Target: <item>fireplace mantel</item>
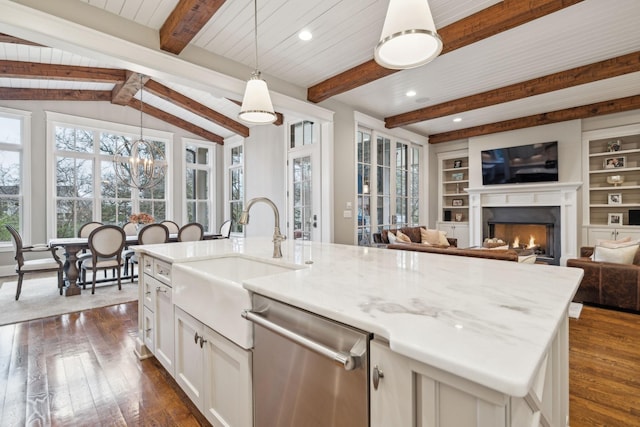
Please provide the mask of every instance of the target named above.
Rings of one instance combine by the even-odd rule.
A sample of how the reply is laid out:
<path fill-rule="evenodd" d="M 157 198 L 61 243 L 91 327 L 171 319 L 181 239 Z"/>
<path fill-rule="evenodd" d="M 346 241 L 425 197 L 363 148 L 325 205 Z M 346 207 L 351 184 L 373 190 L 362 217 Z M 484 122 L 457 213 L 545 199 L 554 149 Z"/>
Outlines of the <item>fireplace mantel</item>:
<path fill-rule="evenodd" d="M 516 184 L 477 187 L 464 189 L 469 195 L 469 229 L 471 245 L 476 246 L 481 246 L 483 237 L 482 216 L 482 208 L 486 207 L 533 206 L 559 206 L 561 214 L 561 265 L 566 265 L 566 260 L 570 258 L 576 258 L 578 253 L 578 245 L 577 241 L 578 231 L 578 190 L 582 184 L 578 182 L 568 183 Z"/>

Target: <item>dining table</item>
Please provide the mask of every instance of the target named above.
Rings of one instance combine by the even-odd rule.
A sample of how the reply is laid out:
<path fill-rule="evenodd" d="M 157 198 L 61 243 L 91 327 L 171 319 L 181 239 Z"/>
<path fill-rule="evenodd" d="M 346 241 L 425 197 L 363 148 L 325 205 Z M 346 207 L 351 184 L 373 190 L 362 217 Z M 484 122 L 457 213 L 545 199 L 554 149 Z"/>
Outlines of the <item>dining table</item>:
<path fill-rule="evenodd" d="M 89 249 L 89 241 L 88 237 L 75 237 L 73 238 L 56 238 L 50 239 L 48 243 L 50 247 L 58 247 L 63 248 L 65 260 L 63 268 L 64 274 L 64 281 L 65 285 L 63 291 L 64 296 L 72 296 L 81 294 L 81 288 L 78 283 L 79 274 L 78 263 L 78 255 L 81 251 Z M 125 247 L 133 246 L 138 244 L 138 235 L 126 235 Z M 203 240 L 210 240 L 224 238 L 219 234 L 210 233 L 204 232 Z M 169 234 L 169 242 L 178 242 L 178 234 Z"/>

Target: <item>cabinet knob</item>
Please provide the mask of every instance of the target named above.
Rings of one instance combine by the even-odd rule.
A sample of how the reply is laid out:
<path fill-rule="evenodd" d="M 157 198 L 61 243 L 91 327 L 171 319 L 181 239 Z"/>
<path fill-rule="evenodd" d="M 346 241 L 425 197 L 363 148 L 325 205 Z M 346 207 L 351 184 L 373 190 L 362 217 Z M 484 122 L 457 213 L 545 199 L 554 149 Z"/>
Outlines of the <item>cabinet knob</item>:
<path fill-rule="evenodd" d="M 200 339 L 200 346 L 202 349 L 205 342 L 206 344 L 207 340 L 206 340 L 201 336 Z"/>
<path fill-rule="evenodd" d="M 163 288 L 159 286 L 156 288 L 156 292 L 162 292 L 166 294 L 167 292 L 166 288 Z"/>
<path fill-rule="evenodd" d="M 379 385 L 380 380 L 385 377 L 381 369 L 376 365 L 373 370 L 373 385 L 375 390 L 377 390 Z"/>
<path fill-rule="evenodd" d="M 196 332 L 194 336 L 194 343 L 197 344 L 198 342 L 199 336 L 197 332 Z"/>

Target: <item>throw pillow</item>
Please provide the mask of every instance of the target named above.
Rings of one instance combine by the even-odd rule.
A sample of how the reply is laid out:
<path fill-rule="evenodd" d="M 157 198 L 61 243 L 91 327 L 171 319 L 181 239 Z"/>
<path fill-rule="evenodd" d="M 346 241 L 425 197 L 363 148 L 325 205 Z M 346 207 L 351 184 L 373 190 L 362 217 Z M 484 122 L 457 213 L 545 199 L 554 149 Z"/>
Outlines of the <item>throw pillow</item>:
<path fill-rule="evenodd" d="M 593 256 L 594 261 L 608 262 L 622 264 L 632 264 L 636 253 L 640 245 L 638 244 L 634 244 L 623 247 L 615 248 L 608 248 L 604 246 L 595 246 Z"/>
<path fill-rule="evenodd" d="M 426 229 L 422 227 L 420 228 L 421 236 L 421 242 L 424 244 L 441 246 L 445 247 L 449 247 L 450 245 L 446 237 L 446 232 L 434 229 Z"/>
<path fill-rule="evenodd" d="M 397 243 L 411 243 L 411 242 L 410 238 L 399 230 L 398 229 L 396 233 Z"/>
<path fill-rule="evenodd" d="M 518 262 L 520 263 L 531 264 L 535 264 L 536 260 L 536 255 L 534 254 L 530 255 L 520 256 L 518 258 Z"/>
<path fill-rule="evenodd" d="M 393 232 L 389 231 L 387 233 L 387 238 L 389 242 L 389 244 L 393 244 L 396 243 L 397 239 L 395 234 Z"/>
<path fill-rule="evenodd" d="M 602 246 L 608 248 L 616 248 L 620 247 L 627 246 L 630 244 L 635 244 L 639 242 L 632 242 L 630 236 L 617 240 L 597 240 L 596 245 L 598 246 Z"/>

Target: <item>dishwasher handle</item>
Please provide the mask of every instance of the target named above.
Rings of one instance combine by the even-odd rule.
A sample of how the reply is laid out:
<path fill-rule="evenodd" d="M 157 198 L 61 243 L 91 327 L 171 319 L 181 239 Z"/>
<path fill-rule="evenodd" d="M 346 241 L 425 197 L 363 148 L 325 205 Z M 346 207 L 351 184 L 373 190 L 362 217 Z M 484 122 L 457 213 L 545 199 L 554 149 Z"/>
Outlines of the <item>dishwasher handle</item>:
<path fill-rule="evenodd" d="M 355 369 L 358 365 L 358 361 L 359 357 L 342 352 L 336 351 L 322 344 L 300 335 L 266 319 L 249 310 L 242 311 L 242 317 L 284 337 L 308 349 L 326 357 L 332 360 L 337 364 L 344 367 L 348 371 Z"/>

